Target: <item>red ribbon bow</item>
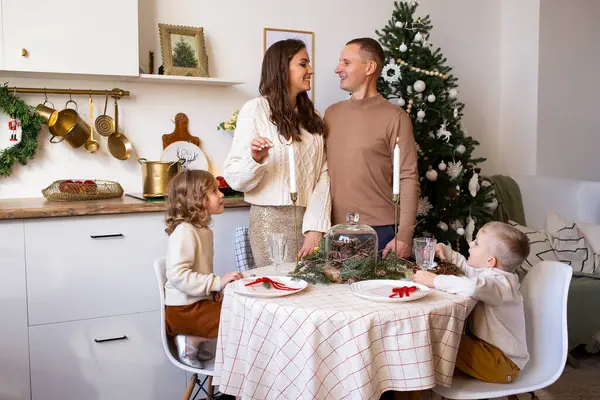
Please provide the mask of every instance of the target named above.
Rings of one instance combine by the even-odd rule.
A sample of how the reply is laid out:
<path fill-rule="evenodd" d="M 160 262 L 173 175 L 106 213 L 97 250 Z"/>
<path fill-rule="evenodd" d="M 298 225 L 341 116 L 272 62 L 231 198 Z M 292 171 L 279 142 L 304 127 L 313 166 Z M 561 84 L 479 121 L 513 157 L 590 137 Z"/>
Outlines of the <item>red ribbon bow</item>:
<path fill-rule="evenodd" d="M 403 298 L 405 294 L 408 298 L 409 297 L 411 292 L 413 292 L 417 290 L 417 286 L 402 286 L 404 287 L 394 288 L 392 290 L 392 294 L 388 296 L 391 298 L 396 297 Z"/>
<path fill-rule="evenodd" d="M 298 288 L 291 288 L 280 282 L 275 281 L 267 277 L 260 277 L 253 281 L 246 284 L 245 285 L 245 286 L 249 286 L 261 283 L 268 283 L 272 285 L 274 289 L 282 290 L 295 291 L 300 289 Z"/>

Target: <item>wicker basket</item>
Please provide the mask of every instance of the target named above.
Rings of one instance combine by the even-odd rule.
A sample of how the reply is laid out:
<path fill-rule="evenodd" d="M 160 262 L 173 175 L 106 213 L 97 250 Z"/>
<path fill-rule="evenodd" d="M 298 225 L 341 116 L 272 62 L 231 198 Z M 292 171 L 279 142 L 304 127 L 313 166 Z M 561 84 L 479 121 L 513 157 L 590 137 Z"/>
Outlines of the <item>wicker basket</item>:
<path fill-rule="evenodd" d="M 43 195 L 47 200 L 54 201 L 72 201 L 93 200 L 117 198 L 122 197 L 124 191 L 120 184 L 116 182 L 101 180 L 57 180 L 41 191 Z"/>

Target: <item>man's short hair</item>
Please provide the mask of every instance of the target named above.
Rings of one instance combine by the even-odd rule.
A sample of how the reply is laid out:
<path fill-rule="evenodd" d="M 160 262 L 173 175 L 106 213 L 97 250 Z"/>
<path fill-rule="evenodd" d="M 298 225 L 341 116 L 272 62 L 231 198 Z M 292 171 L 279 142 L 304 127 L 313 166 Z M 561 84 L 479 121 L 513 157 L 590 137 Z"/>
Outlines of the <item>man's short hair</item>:
<path fill-rule="evenodd" d="M 357 38 L 350 41 L 345 45 L 357 44 L 360 48 L 360 52 L 367 53 L 372 60 L 376 62 L 377 66 L 376 73 L 378 78 L 384 66 L 385 55 L 384 51 L 381 45 L 374 39 L 367 37 L 363 38 Z"/>
<path fill-rule="evenodd" d="M 497 221 L 493 221 L 484 225 L 481 229 L 484 233 L 489 233 L 493 240 L 489 250 L 497 259 L 499 264 L 499 268 L 507 272 L 514 272 L 524 261 L 529 256 L 530 250 L 530 244 L 528 238 L 523 232 L 508 224 Z"/>

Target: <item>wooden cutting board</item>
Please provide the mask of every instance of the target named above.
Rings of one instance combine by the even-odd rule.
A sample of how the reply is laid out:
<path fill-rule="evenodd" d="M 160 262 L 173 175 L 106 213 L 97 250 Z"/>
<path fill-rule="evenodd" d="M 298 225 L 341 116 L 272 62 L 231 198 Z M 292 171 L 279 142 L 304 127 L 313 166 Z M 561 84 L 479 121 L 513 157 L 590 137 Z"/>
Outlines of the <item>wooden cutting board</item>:
<path fill-rule="evenodd" d="M 169 134 L 162 135 L 163 150 L 173 142 L 182 141 L 191 142 L 200 148 L 200 140 L 198 137 L 190 135 L 188 128 L 189 120 L 186 114 L 182 113 L 178 113 L 175 117 L 175 128 L 173 132 Z"/>

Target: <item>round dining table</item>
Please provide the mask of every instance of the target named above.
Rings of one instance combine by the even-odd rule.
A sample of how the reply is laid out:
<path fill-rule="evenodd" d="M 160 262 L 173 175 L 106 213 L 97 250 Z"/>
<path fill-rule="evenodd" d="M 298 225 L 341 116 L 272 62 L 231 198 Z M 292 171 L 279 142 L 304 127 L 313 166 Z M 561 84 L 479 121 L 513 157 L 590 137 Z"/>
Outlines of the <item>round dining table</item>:
<path fill-rule="evenodd" d="M 240 399 L 266 400 L 271 399 L 317 399 L 330 400 L 353 399 L 378 399 L 383 392 L 426 390 L 438 385 L 447 387 L 451 384 L 457 352 L 466 319 L 476 303 L 475 299 L 452 294 L 433 289 L 429 295 L 415 300 L 395 303 L 367 300 L 350 293 L 348 284 L 309 284 L 304 290 L 281 297 L 268 298 L 254 297 L 233 290 L 231 285 L 225 286 L 216 351 L 213 384 L 219 387 L 220 392 L 236 396 Z M 245 277 L 259 277 L 274 274 L 274 268 L 270 266 L 244 272 Z M 282 267 L 283 274 L 289 272 L 294 266 L 290 264 Z"/>

